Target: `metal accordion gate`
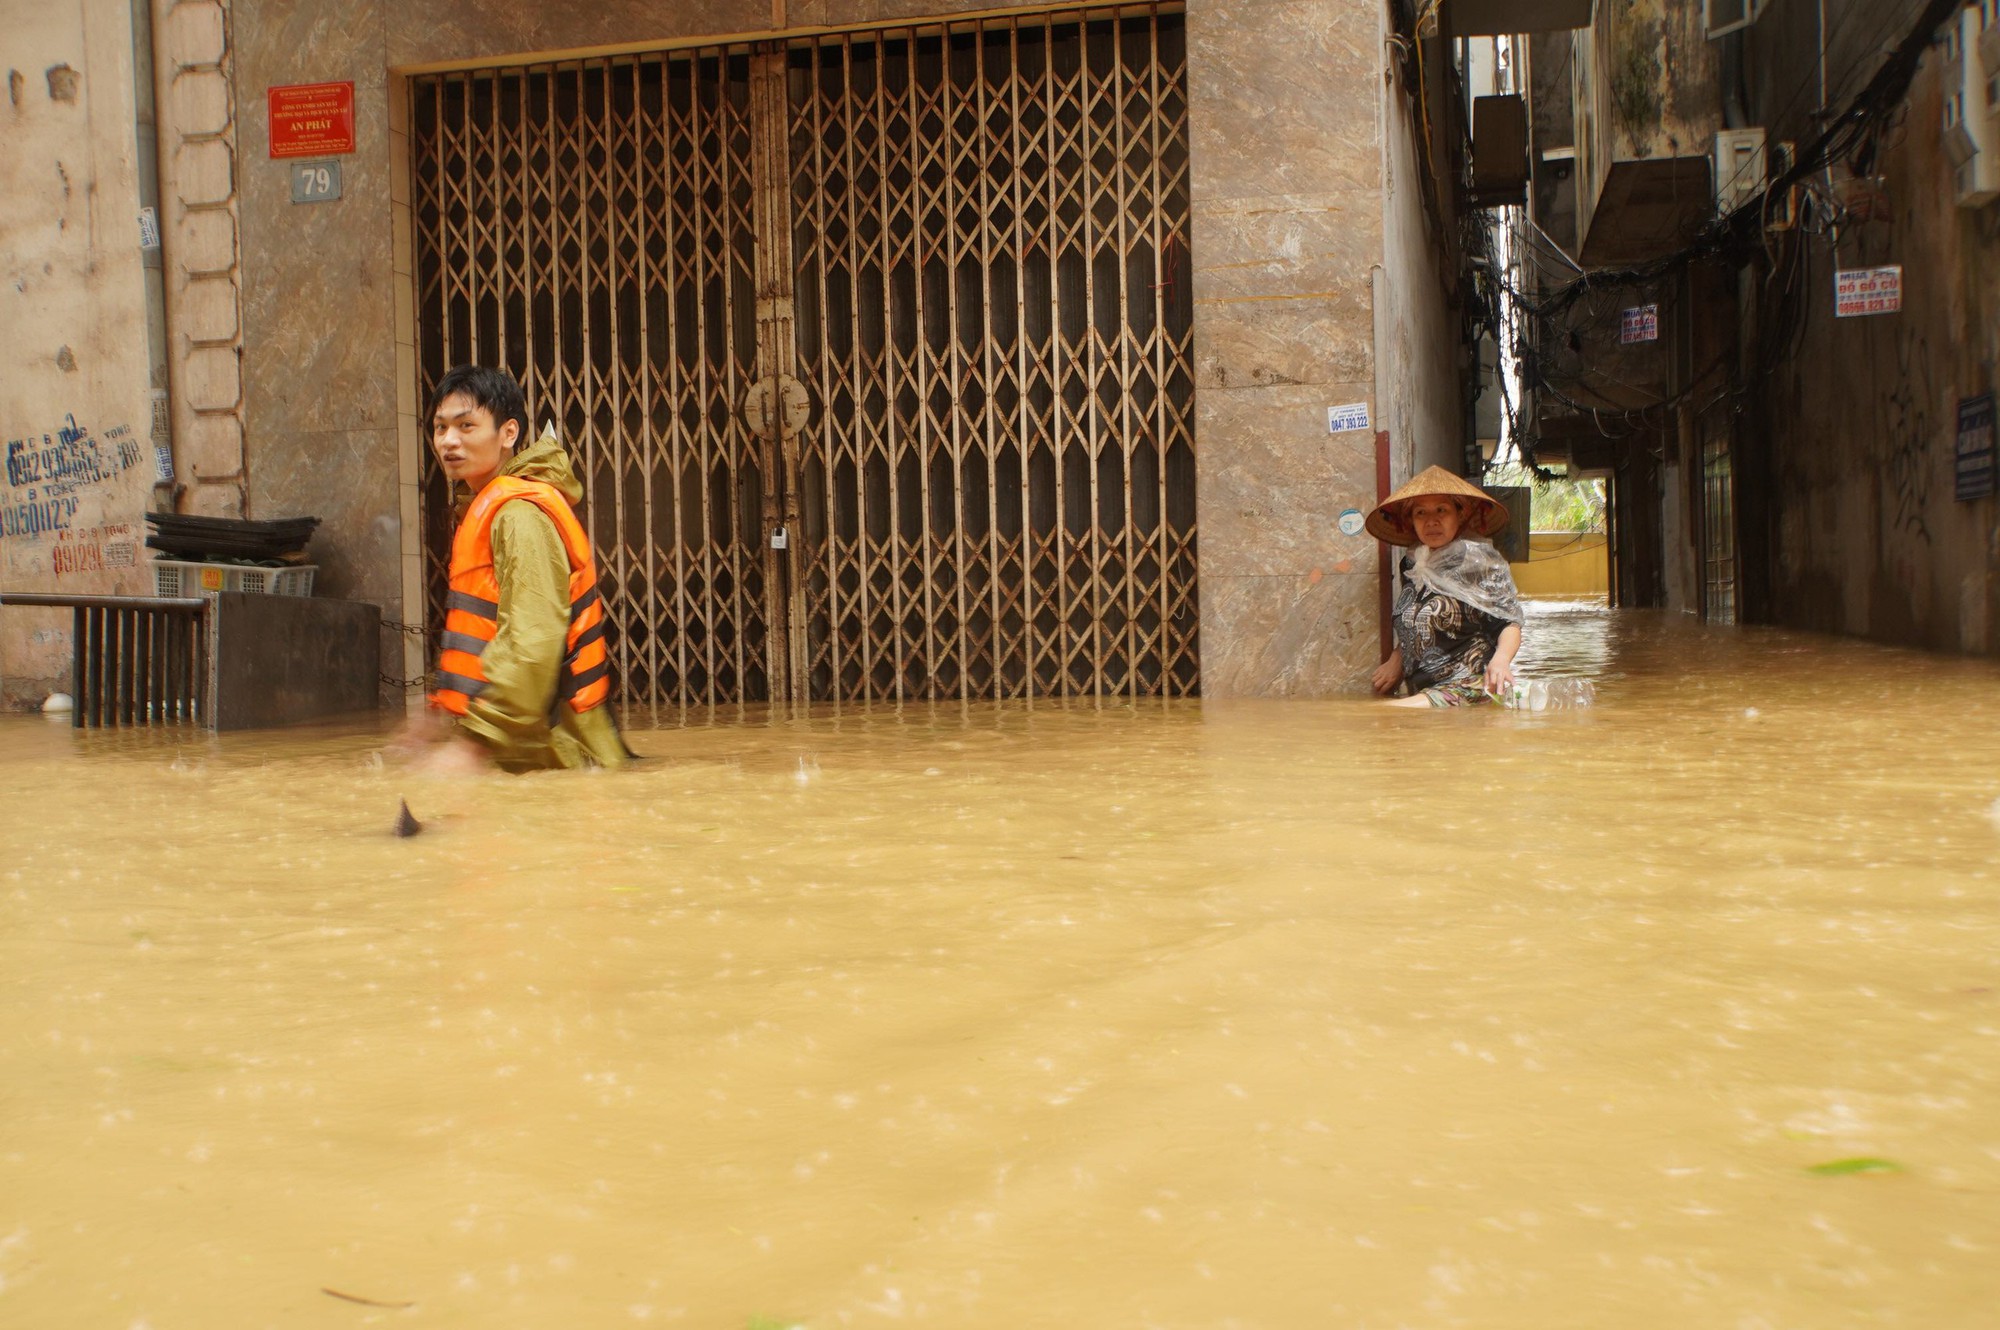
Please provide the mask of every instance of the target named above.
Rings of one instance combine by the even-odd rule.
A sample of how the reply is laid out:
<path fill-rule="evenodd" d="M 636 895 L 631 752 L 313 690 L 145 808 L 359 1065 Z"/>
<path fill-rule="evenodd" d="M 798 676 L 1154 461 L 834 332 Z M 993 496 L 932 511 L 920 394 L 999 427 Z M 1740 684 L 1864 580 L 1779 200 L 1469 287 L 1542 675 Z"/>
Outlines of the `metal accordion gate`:
<path fill-rule="evenodd" d="M 410 87 L 420 392 L 456 363 L 500 364 L 521 379 L 536 426 L 555 424 L 588 488 L 582 514 L 600 563 L 622 703 L 662 709 L 763 701 L 1194 695 L 1199 685 L 1185 44 L 1181 17 L 1147 5 L 417 77 Z M 423 484 L 430 623 L 441 623 L 453 496 L 426 451 Z"/>

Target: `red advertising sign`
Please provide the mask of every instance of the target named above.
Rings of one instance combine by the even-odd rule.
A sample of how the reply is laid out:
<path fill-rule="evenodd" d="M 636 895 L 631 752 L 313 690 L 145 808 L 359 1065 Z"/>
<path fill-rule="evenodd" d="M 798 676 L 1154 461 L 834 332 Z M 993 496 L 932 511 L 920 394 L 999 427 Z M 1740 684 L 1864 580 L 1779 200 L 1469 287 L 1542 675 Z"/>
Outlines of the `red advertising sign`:
<path fill-rule="evenodd" d="M 270 157 L 274 159 L 348 154 L 355 151 L 354 83 L 344 82 L 269 87 L 267 94 Z"/>

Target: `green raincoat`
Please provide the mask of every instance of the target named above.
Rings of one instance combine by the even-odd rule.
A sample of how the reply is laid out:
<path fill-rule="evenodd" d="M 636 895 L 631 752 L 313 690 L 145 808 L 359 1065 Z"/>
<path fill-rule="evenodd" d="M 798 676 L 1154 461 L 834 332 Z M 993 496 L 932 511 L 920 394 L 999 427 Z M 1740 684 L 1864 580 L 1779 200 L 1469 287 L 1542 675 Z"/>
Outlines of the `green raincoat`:
<path fill-rule="evenodd" d="M 518 772 L 544 769 L 623 766 L 629 757 L 607 703 L 579 714 L 555 699 L 569 624 L 569 568 L 560 534 L 550 518 L 529 502 L 502 504 L 490 532 L 500 592 L 495 636 L 480 657 L 487 685 L 457 722 L 460 729 L 490 751 L 501 769 Z M 551 430 L 515 455 L 497 474 L 549 483 L 574 506 L 584 493 L 565 450 Z"/>

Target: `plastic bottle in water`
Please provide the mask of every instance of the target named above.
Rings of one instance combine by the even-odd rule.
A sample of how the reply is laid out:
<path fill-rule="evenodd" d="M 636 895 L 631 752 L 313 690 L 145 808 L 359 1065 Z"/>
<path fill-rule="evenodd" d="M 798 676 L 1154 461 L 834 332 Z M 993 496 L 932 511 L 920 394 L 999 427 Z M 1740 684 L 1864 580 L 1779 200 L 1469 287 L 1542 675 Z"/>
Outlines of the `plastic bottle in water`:
<path fill-rule="evenodd" d="M 1587 678 L 1563 678 L 1528 680 L 1516 680 L 1503 696 L 1503 704 L 1512 709 L 1530 711 L 1565 710 L 1591 706 L 1594 700 L 1594 685 Z"/>

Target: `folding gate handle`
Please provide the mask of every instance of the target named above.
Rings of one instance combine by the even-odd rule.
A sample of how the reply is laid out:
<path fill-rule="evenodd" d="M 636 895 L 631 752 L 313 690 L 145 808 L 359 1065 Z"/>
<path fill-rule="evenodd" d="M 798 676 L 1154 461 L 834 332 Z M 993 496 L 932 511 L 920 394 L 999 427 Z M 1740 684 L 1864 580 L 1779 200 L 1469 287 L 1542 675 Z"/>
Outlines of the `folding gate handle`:
<path fill-rule="evenodd" d="M 791 439 L 801 433 L 810 424 L 811 412 L 810 395 L 805 385 L 793 376 L 782 373 L 772 378 L 760 379 L 748 387 L 743 405 L 743 418 L 757 437 Z"/>

